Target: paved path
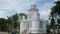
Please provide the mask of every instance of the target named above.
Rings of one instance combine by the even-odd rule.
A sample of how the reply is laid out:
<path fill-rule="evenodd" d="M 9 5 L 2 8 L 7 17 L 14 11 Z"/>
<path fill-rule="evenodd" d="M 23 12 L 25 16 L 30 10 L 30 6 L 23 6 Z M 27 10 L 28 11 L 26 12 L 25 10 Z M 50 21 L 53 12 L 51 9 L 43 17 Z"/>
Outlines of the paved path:
<path fill-rule="evenodd" d="M 8 34 L 8 32 L 0 32 L 0 34 Z"/>

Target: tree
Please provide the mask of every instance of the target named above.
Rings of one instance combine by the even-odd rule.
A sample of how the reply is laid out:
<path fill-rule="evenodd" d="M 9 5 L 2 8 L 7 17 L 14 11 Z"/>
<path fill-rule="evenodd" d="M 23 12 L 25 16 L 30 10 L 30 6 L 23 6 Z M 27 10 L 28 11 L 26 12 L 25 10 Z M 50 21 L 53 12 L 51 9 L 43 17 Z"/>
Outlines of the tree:
<path fill-rule="evenodd" d="M 18 21 L 18 14 L 16 12 L 16 14 L 12 16 L 12 18 L 15 30 L 17 28 L 18 24 L 17 19 Z"/>
<path fill-rule="evenodd" d="M 55 2 L 56 5 L 55 6 L 51 8 L 51 15 L 55 13 L 58 13 L 56 14 L 60 16 L 60 1 Z"/>
<path fill-rule="evenodd" d="M 54 17 L 55 19 L 57 15 L 60 16 L 60 1 L 55 2 L 56 5 L 51 8 L 51 13 L 50 14 L 51 16 L 49 17 L 52 17 L 50 25 L 52 29 L 53 27 L 54 34 L 56 34 L 55 31 L 55 21 Z M 55 16 L 55 14 L 56 14 L 56 15 Z"/>
<path fill-rule="evenodd" d="M 50 25 L 50 28 L 53 29 L 54 33 L 55 34 L 56 34 L 55 29 L 55 21 L 53 15 L 52 17 Z"/>
<path fill-rule="evenodd" d="M 24 15 L 26 19 L 27 17 L 25 13 L 21 13 L 18 15 L 17 13 L 9 17 L 8 18 L 7 20 L 8 24 L 12 26 L 13 27 L 11 28 L 16 30 L 18 26 L 19 28 L 20 23 L 18 23 L 18 18 L 21 18 L 21 20 Z M 19 17 L 20 16 L 22 17 Z"/>
<path fill-rule="evenodd" d="M 27 15 L 24 13 L 20 13 L 19 15 L 21 16 L 21 20 L 24 15 L 27 20 Z"/>
<path fill-rule="evenodd" d="M 21 20 L 24 15 L 26 19 L 27 17 L 28 16 L 24 13 L 20 13 L 19 16 L 16 12 L 16 14 L 12 16 L 12 17 L 14 24 L 14 28 L 16 29 L 19 24 L 17 21 L 18 21 L 18 18 L 21 18 Z M 22 17 L 19 17 L 20 16 Z"/>
<path fill-rule="evenodd" d="M 26 19 L 27 17 L 28 16 L 24 13 L 20 13 L 19 15 L 17 13 L 13 15 L 8 17 L 8 19 L 2 18 L 0 18 L 0 31 L 12 31 L 14 28 L 16 31 L 17 27 L 21 27 L 19 25 L 21 24 L 17 22 L 18 20 L 18 18 L 21 18 L 21 20 L 24 15 Z M 18 17 L 20 16 L 22 17 Z"/>
<path fill-rule="evenodd" d="M 5 18 L 0 18 L 0 31 L 7 31 L 7 23 Z"/>

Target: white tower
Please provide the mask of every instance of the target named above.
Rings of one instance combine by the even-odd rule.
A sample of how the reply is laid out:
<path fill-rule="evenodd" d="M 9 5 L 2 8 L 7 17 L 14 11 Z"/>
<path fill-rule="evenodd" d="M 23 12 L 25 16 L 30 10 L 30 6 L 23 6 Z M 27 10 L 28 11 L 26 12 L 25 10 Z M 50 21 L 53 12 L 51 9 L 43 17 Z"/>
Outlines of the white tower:
<path fill-rule="evenodd" d="M 31 17 L 29 19 L 30 23 L 29 21 L 30 26 L 29 24 L 29 29 L 31 34 L 42 34 L 46 33 L 46 21 L 45 20 L 41 20 L 40 17 L 39 10 L 37 8 L 35 2 L 34 4 L 34 0 L 33 3 L 31 5 L 30 9 L 28 10 L 29 12 L 28 16 Z"/>
<path fill-rule="evenodd" d="M 26 34 L 31 34 L 29 33 L 34 34 L 41 34 L 46 33 L 46 24 L 45 20 L 41 20 L 40 17 L 39 10 L 37 8 L 35 2 L 34 4 L 34 0 L 33 0 L 33 4 L 32 2 L 30 9 L 28 10 L 29 12 L 29 14 L 27 14 L 27 18 L 26 20 L 23 16 L 23 20 L 22 18 L 20 25 L 21 23 L 20 30 L 20 34 L 24 32 L 24 34 L 25 34 L 26 31 Z M 42 27 L 43 27 L 43 28 L 42 29 Z"/>
<path fill-rule="evenodd" d="M 29 25 L 31 26 L 30 29 L 31 34 L 37 34 L 41 32 L 39 32 L 40 28 L 40 23 L 39 18 L 40 20 L 39 15 L 39 10 L 37 9 L 35 4 L 33 4 L 35 3 L 31 4 L 31 8 L 27 11 L 29 11 L 30 21 L 31 24 Z"/>

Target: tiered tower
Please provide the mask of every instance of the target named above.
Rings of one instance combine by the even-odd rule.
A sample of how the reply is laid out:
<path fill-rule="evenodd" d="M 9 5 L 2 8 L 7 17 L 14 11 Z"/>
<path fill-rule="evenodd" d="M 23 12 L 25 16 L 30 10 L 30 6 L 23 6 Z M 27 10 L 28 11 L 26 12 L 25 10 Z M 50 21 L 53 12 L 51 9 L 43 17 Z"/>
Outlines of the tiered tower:
<path fill-rule="evenodd" d="M 39 32 L 40 28 L 40 23 L 39 18 L 40 20 L 39 15 L 40 17 L 39 12 L 40 11 L 36 8 L 36 4 L 34 3 L 32 4 L 31 5 L 31 6 L 29 10 L 28 9 L 29 13 L 28 16 L 30 17 L 29 22 L 30 20 L 29 24 L 30 22 L 30 29 L 29 27 L 31 34 L 37 34 L 41 32 Z"/>
<path fill-rule="evenodd" d="M 39 9 L 38 10 L 34 1 L 33 1 L 32 5 L 31 3 L 30 9 L 28 9 L 27 19 L 26 19 L 23 17 L 22 21 L 21 19 L 20 28 L 20 34 L 24 33 L 25 34 L 42 34 L 46 33 L 46 21 L 45 20 L 41 20 L 40 18 Z"/>

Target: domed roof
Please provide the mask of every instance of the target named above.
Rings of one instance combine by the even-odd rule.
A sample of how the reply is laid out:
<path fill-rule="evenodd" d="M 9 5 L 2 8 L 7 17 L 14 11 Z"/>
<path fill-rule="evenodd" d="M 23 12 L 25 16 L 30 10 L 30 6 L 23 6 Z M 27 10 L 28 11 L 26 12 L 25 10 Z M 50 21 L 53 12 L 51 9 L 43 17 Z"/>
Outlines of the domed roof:
<path fill-rule="evenodd" d="M 33 3 L 32 1 L 31 8 L 36 8 L 36 5 L 34 1 Z"/>
<path fill-rule="evenodd" d="M 35 11 L 33 12 L 38 11 L 39 11 L 36 7 L 35 1 L 33 0 L 33 1 L 30 7 L 29 11 Z"/>

